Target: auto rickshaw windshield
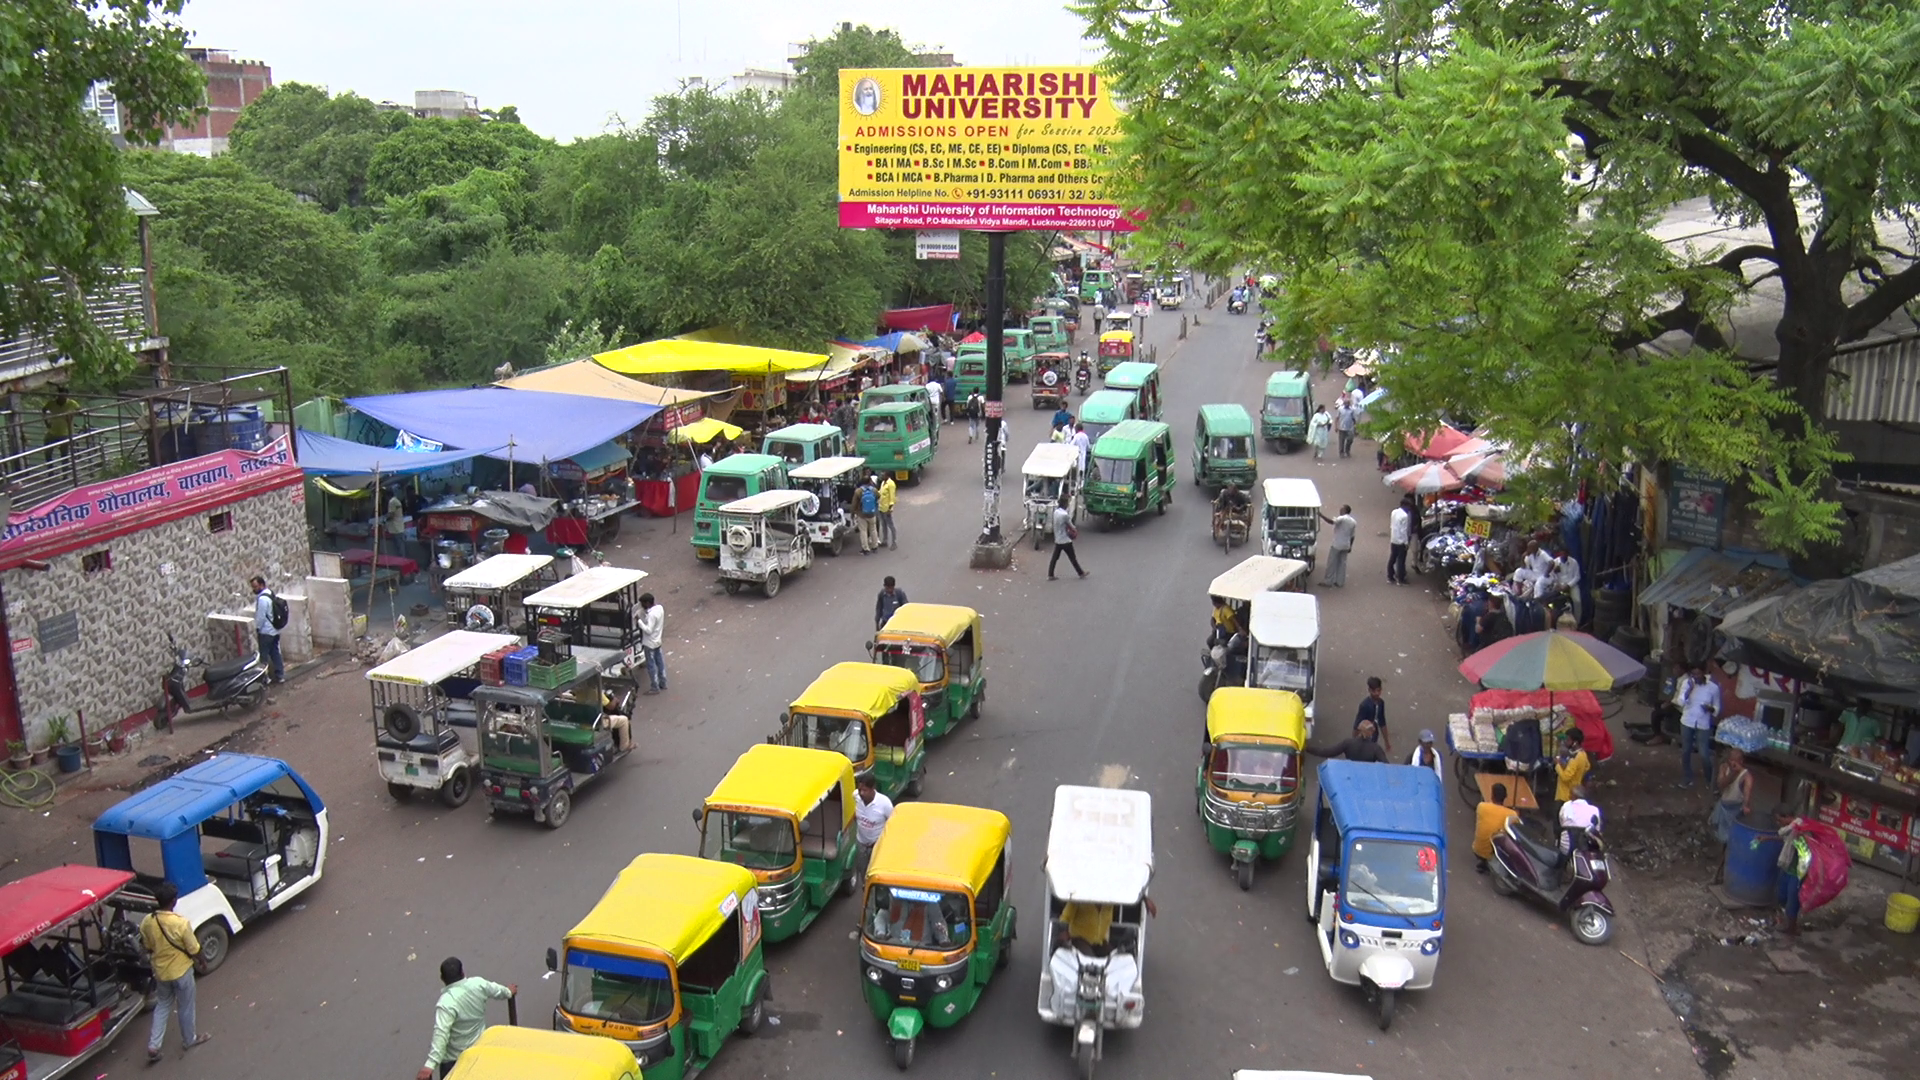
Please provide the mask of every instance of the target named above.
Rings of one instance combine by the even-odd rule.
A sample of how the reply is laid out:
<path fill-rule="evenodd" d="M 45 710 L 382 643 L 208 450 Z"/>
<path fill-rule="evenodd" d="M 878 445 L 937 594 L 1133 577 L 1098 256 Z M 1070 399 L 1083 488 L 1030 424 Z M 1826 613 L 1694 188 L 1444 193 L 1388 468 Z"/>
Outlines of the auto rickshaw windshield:
<path fill-rule="evenodd" d="M 795 725 L 794 745 L 806 748 L 827 750 L 842 754 L 855 762 L 862 762 L 868 757 L 869 743 L 866 723 L 854 718 L 795 713 L 793 718 Z"/>
<path fill-rule="evenodd" d="M 1248 438 L 1244 436 L 1222 436 L 1211 439 L 1209 455 L 1216 458 L 1246 458 L 1252 456 Z"/>
<path fill-rule="evenodd" d="M 912 671 L 922 684 L 936 683 L 945 677 L 944 655 L 940 649 L 931 646 L 896 642 L 880 643 L 876 649 L 875 662 Z"/>
<path fill-rule="evenodd" d="M 706 498 L 718 506 L 744 498 L 748 495 L 748 479 L 744 477 L 709 474 L 706 483 Z"/>
<path fill-rule="evenodd" d="M 1264 399 L 1263 411 L 1267 416 L 1282 417 L 1300 417 L 1304 415 L 1305 401 L 1303 397 L 1268 397 Z"/>
<path fill-rule="evenodd" d="M 1347 873 L 1347 903 L 1357 910 L 1375 914 L 1414 916 L 1429 916 L 1440 912 L 1441 888 L 1437 850 L 1432 844 L 1376 839 L 1363 839 L 1352 842 Z"/>
<path fill-rule="evenodd" d="M 790 464 L 797 465 L 806 463 L 805 446 L 801 443 L 782 440 L 772 440 L 767 443 L 763 452 L 772 455 L 781 457 Z"/>
<path fill-rule="evenodd" d="M 664 1022 L 673 1014 L 674 990 L 671 973 L 665 964 L 649 960 L 569 949 L 560 1007 L 569 1014 L 636 1026 L 645 1026 Z"/>
<path fill-rule="evenodd" d="M 1209 764 L 1209 781 L 1221 790 L 1260 793 L 1291 793 L 1298 786 L 1298 762 L 1296 752 L 1290 748 L 1279 746 L 1219 745 L 1214 748 Z"/>
<path fill-rule="evenodd" d="M 1307 699 L 1313 684 L 1311 650 L 1288 647 L 1265 646 L 1256 644 L 1252 651 L 1252 660 L 1255 677 L 1253 685 L 1261 688 L 1292 691 Z"/>
<path fill-rule="evenodd" d="M 882 944 L 935 949 L 957 949 L 972 943 L 969 900 L 964 893 L 874 884 L 869 890 L 867 914 L 863 924 L 869 940 Z"/>
<path fill-rule="evenodd" d="M 1026 481 L 1026 496 L 1030 498 L 1055 498 L 1058 494 L 1059 479 L 1049 477 L 1028 477 Z"/>
<path fill-rule="evenodd" d="M 700 854 L 702 858 L 744 866 L 750 869 L 775 870 L 792 866 L 797 857 L 797 841 L 793 822 L 788 818 L 768 814 L 715 809 L 708 811 L 704 819 Z"/>
<path fill-rule="evenodd" d="M 1136 482 L 1142 462 L 1132 458 L 1095 458 L 1092 462 L 1093 471 L 1097 479 L 1102 482 L 1120 485 L 1131 485 Z"/>

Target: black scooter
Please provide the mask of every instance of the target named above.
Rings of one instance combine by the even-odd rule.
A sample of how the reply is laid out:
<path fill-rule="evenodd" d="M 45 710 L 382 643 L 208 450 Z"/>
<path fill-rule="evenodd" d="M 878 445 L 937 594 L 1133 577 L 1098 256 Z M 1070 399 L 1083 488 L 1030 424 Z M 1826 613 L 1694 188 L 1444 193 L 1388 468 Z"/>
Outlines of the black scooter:
<path fill-rule="evenodd" d="M 173 669 L 164 677 L 161 698 L 154 720 L 155 726 L 170 730 L 174 720 L 183 717 L 190 718 L 211 713 L 225 714 L 230 708 L 253 709 L 262 704 L 267 696 L 269 668 L 265 658 L 256 650 L 251 656 L 211 665 L 192 655 L 169 635 L 169 644 L 174 654 Z M 207 691 L 196 700 L 188 697 L 188 670 L 197 667 L 204 668 L 203 679 Z"/>
<path fill-rule="evenodd" d="M 1089 392 L 1092 378 L 1092 363 L 1084 351 L 1077 362 L 1074 374 L 1074 384 L 1076 393 L 1083 396 Z"/>
<path fill-rule="evenodd" d="M 1493 840 L 1494 857 L 1490 862 L 1489 870 L 1495 892 L 1505 895 L 1523 894 L 1555 905 L 1558 911 L 1567 916 L 1573 935 L 1583 944 L 1602 946 L 1612 937 L 1615 912 L 1603 890 L 1609 879 L 1604 847 L 1598 833 L 1575 828 L 1571 854 L 1564 861 L 1557 846 L 1541 843 L 1520 830 L 1511 820 Z"/>

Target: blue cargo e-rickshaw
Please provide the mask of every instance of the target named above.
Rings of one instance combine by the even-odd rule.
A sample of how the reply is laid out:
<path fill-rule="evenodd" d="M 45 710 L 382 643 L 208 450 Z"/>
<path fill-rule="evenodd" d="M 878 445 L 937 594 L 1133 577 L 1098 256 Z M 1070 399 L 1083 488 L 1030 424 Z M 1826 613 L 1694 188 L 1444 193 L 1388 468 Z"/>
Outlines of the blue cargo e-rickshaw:
<path fill-rule="evenodd" d="M 1361 986 L 1377 1006 L 1380 1029 L 1390 1026 L 1399 991 L 1430 988 L 1436 971 L 1444 920 L 1446 864 L 1445 816 L 1440 779 L 1431 768 L 1335 760 L 1319 766 L 1319 792 L 1307 868 L 1307 912 L 1330 976 L 1337 982 Z"/>

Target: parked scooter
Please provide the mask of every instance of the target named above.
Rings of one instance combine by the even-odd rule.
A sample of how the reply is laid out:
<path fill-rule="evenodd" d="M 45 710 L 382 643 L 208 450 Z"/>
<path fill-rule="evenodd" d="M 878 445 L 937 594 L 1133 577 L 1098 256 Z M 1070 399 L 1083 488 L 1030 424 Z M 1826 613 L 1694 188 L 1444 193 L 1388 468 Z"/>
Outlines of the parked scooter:
<path fill-rule="evenodd" d="M 231 708 L 253 709 L 266 700 L 269 674 L 268 664 L 257 650 L 247 657 L 210 665 L 181 648 L 169 633 L 169 645 L 175 657 L 172 669 L 164 678 L 162 695 L 154 721 L 156 727 L 170 729 L 174 719 L 216 713 L 223 715 Z M 188 697 L 188 670 L 195 667 L 204 668 L 203 677 L 207 692 L 195 700 Z"/>
<path fill-rule="evenodd" d="M 1612 936 L 1615 913 L 1603 890 L 1609 879 L 1604 846 L 1597 832 L 1574 828 L 1571 854 L 1564 857 L 1557 847 L 1541 843 L 1519 830 L 1512 821 L 1493 840 L 1494 857 L 1488 866 L 1495 891 L 1505 896 L 1520 893 L 1552 904 L 1567 917 L 1574 936 L 1585 945 L 1604 945 Z"/>
<path fill-rule="evenodd" d="M 1087 353 L 1083 350 L 1080 355 L 1074 372 L 1074 387 L 1077 394 L 1083 396 L 1090 391 L 1092 376 L 1092 363 Z"/>

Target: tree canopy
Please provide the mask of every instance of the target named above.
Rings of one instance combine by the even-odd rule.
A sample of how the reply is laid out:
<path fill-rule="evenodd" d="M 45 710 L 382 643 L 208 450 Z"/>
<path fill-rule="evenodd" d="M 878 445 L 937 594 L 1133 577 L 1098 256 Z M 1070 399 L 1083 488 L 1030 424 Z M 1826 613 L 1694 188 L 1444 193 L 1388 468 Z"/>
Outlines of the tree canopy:
<path fill-rule="evenodd" d="M 1189 0 L 1170 10 L 1132 0 L 1086 0 L 1078 8 L 1108 47 L 1117 93 L 1129 102 L 1112 178 L 1119 195 L 1148 210 L 1150 242 L 1183 242 L 1203 266 L 1260 265 L 1284 277 L 1284 294 L 1271 301 L 1281 336 L 1303 359 L 1318 339 L 1385 347 L 1394 425 L 1413 429 L 1467 413 L 1557 467 L 1560 481 L 1608 476 L 1625 463 L 1683 462 L 1748 486 L 1769 539 L 1791 551 L 1836 538 L 1837 505 L 1821 497 L 1837 455 L 1823 420 L 1833 355 L 1920 295 L 1912 238 L 1920 207 L 1920 6 L 1859 0 L 1661 0 L 1596 5 L 1578 2 L 1267 0 L 1259 19 L 1226 0 Z M 1729 224 L 1756 227 L 1765 240 L 1714 250 L 1660 242 L 1651 230 L 1674 205 L 1701 198 Z M 1770 341 L 1736 334 L 1736 320 L 1771 278 L 1782 294 Z"/>
<path fill-rule="evenodd" d="M 127 351 L 108 341 L 87 316 L 83 293 L 101 284 L 107 271 L 129 262 L 132 219 L 123 200 L 120 162 L 106 128 L 81 108 L 94 83 L 111 83 L 119 104 L 124 135 L 131 141 L 155 141 L 168 123 L 188 119 L 200 101 L 204 80 L 182 52 L 186 34 L 175 20 L 184 0 L 15 0 L 0 8 L 0 207 L 0 337 L 31 333 L 49 338 L 62 352 L 75 359 L 81 377 L 110 376 L 130 361 Z"/>

